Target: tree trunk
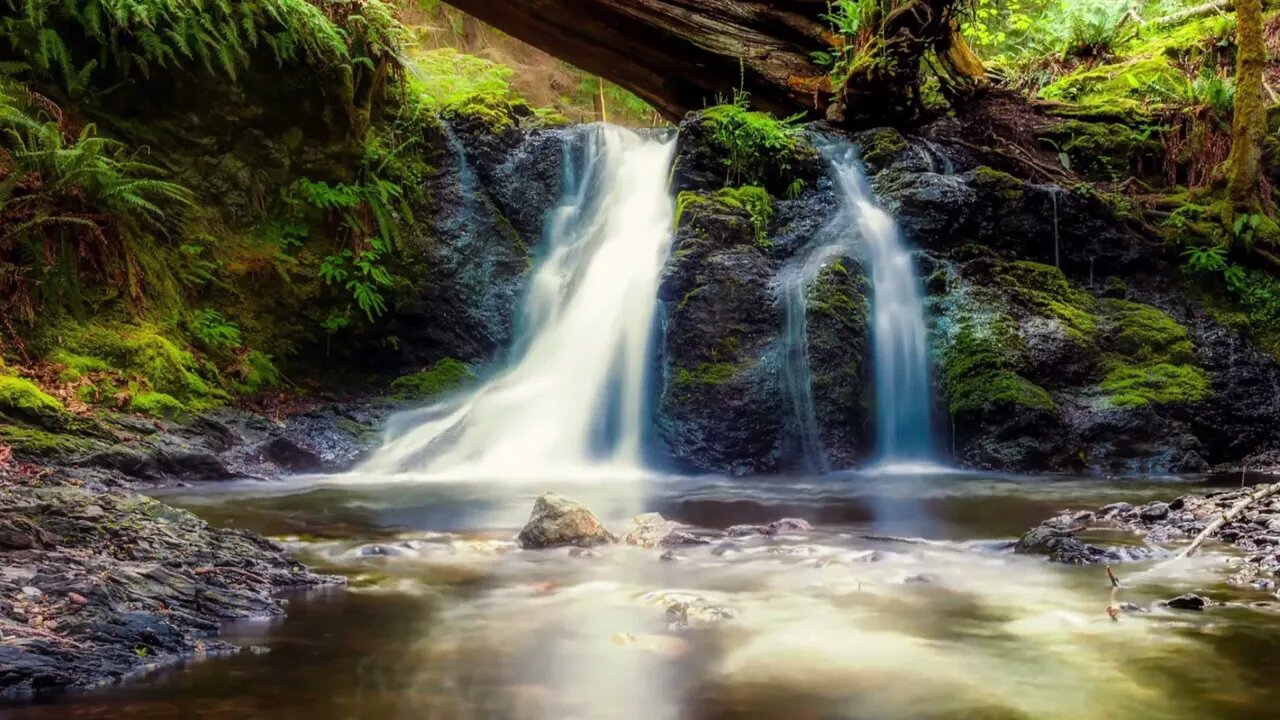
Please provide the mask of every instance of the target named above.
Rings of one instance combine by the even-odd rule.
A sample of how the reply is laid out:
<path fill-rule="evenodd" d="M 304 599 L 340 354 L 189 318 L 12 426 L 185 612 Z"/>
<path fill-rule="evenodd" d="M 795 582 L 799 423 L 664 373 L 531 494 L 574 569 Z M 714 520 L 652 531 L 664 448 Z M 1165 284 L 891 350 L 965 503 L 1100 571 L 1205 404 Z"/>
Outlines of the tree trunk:
<path fill-rule="evenodd" d="M 824 118 L 838 93 L 859 123 L 897 121 L 919 108 L 912 100 L 920 80 L 920 60 L 929 50 L 949 51 L 957 0 L 886 0 L 874 37 L 878 59 L 844 88 L 833 88 L 830 68 L 815 62 L 815 53 L 831 53 L 835 46 L 848 41 L 836 35 L 826 17 L 831 11 L 829 0 L 446 0 L 450 4 L 518 38 L 583 69 L 633 91 L 672 122 L 692 110 L 731 100 L 739 90 L 747 93 L 753 106 L 782 116 L 801 114 L 811 119 Z"/>
<path fill-rule="evenodd" d="M 1263 74 L 1266 58 L 1262 12 L 1262 0 L 1237 0 L 1237 64 L 1235 82 L 1236 89 L 1231 151 L 1227 161 L 1228 196 L 1236 212 L 1255 212 L 1261 207 L 1260 178 L 1263 145 L 1266 128 L 1266 109 L 1264 103 L 1264 81 Z"/>

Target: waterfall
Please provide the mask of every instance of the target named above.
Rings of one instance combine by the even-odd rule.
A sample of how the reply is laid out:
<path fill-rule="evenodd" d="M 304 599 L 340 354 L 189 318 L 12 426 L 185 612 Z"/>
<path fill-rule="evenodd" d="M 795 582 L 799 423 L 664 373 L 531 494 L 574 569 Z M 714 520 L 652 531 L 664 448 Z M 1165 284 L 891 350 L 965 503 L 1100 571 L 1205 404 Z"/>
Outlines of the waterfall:
<path fill-rule="evenodd" d="M 798 462 L 800 469 L 810 472 L 825 472 L 829 469 L 822 443 L 813 400 L 812 379 L 808 354 L 807 331 L 808 290 L 825 265 L 834 259 L 851 254 L 852 248 L 847 233 L 835 233 L 833 238 L 814 243 L 797 263 L 783 269 L 779 279 L 780 295 L 784 308 L 784 329 L 782 337 L 781 379 L 783 389 L 789 400 L 791 453 Z"/>
<path fill-rule="evenodd" d="M 671 243 L 673 205 L 667 187 L 674 144 L 610 126 L 592 126 L 575 149 L 582 157 L 565 163 L 561 202 L 548 218 L 540 260 L 531 276 L 512 354 L 506 369 L 474 390 L 392 419 L 382 448 L 360 470 L 374 475 L 411 473 L 496 478 L 569 475 L 638 468 L 648 419 L 645 415 L 658 283 Z"/>
<path fill-rule="evenodd" d="M 926 329 L 922 298 L 923 294 L 914 259 L 905 245 L 893 218 L 876 204 L 858 159 L 856 148 L 840 143 L 829 148 L 827 152 L 850 224 L 861 240 L 872 275 L 873 291 L 872 308 L 873 316 L 872 337 L 877 416 L 877 457 L 881 464 L 906 464 L 926 462 L 934 458 L 931 418 L 931 387 Z"/>

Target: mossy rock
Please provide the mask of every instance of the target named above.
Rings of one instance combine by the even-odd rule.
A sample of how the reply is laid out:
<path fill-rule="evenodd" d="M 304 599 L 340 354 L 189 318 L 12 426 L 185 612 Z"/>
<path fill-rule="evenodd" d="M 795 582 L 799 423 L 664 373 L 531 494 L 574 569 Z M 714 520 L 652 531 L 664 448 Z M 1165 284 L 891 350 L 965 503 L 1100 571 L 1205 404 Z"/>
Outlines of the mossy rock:
<path fill-rule="evenodd" d="M 475 379 L 475 375 L 465 363 L 452 358 L 446 358 L 439 361 L 430 369 L 399 378 L 390 385 L 391 397 L 398 400 L 429 400 L 459 388 Z"/>
<path fill-rule="evenodd" d="M 1002 290 L 1013 298 L 1060 322 L 1072 340 L 1083 347 L 1091 347 L 1098 331 L 1097 302 L 1095 298 L 1069 281 L 1059 269 L 1053 266 L 1027 261 L 1017 261 L 997 266 L 996 273 Z"/>
<path fill-rule="evenodd" d="M 105 368 L 141 383 L 143 390 L 167 394 L 179 400 L 203 406 L 214 405 L 227 399 L 225 392 L 213 386 L 199 373 L 201 369 L 192 354 L 162 334 L 158 328 L 148 325 L 111 325 L 87 324 L 61 328 L 56 333 L 64 353 L 61 357 L 70 359 L 80 367 Z"/>
<path fill-rule="evenodd" d="M 62 404 L 56 399 L 42 391 L 37 385 L 29 380 L 11 375 L 0 375 L 0 414 L 12 419 L 25 421 L 47 427 L 60 425 L 67 415 Z"/>
<path fill-rule="evenodd" d="M 1193 403 L 1203 400 L 1209 393 L 1209 378 L 1203 369 L 1185 364 L 1158 363 L 1148 366 L 1118 364 L 1111 368 L 1101 384 L 1101 388 L 1107 395 L 1107 400 L 1115 407 L 1132 407 L 1150 404 Z"/>
<path fill-rule="evenodd" d="M 987 166 L 979 166 L 972 171 L 971 185 L 982 197 L 991 198 L 997 198 L 1007 203 L 1014 203 L 1020 201 L 1023 197 L 1025 192 L 1024 183 L 1020 180 L 1009 174 Z"/>
<path fill-rule="evenodd" d="M 81 436 L 52 432 L 36 428 L 8 423 L 0 423 L 0 440 L 21 455 L 35 459 L 47 459 L 61 461 L 67 461 L 86 455 L 99 447 L 98 443 Z"/>
<path fill-rule="evenodd" d="M 1038 134 L 1037 139 L 1059 152 L 1071 169 L 1093 179 L 1116 181 L 1124 180 L 1140 169 L 1145 170 L 1145 175 L 1150 175 L 1160 169 L 1159 161 L 1164 151 L 1158 127 L 1152 126 L 1134 128 L 1121 123 L 1099 123 L 1076 120 L 1068 120 Z"/>
<path fill-rule="evenodd" d="M 1117 299 L 1103 300 L 1101 304 L 1106 350 L 1124 356 L 1135 364 L 1144 365 L 1156 363 L 1187 364 L 1194 361 L 1195 348 L 1186 329 L 1169 315 L 1154 306 Z"/>
<path fill-rule="evenodd" d="M 134 396 L 131 400 L 129 406 L 132 411 L 139 414 L 166 420 L 174 420 L 184 417 L 188 414 L 188 408 L 182 403 L 173 397 L 164 393 L 154 392 L 147 392 Z"/>
<path fill-rule="evenodd" d="M 1045 389 L 1018 374 L 1025 361 L 1025 343 L 1011 319 L 1001 313 L 988 316 L 977 316 L 965 318 L 942 353 L 940 363 L 943 390 L 952 414 L 959 416 L 975 413 L 983 413 L 1004 407 L 1016 406 L 1037 409 L 1052 409 L 1057 406 Z"/>
<path fill-rule="evenodd" d="M 878 172 L 891 164 L 905 151 L 909 149 L 907 141 L 898 130 L 891 128 L 880 128 L 858 135 L 858 141 L 862 161 L 871 173 Z"/>

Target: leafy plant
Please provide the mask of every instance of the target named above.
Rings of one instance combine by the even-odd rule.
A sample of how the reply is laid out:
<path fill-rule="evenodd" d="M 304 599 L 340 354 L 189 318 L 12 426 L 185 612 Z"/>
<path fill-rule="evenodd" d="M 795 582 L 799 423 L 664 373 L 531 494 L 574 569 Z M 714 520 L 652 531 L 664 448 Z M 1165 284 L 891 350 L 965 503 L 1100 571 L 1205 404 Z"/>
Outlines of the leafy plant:
<path fill-rule="evenodd" d="M 61 108 L 0 74 L 0 304 L 34 319 L 33 288 L 39 287 L 50 301 L 58 294 L 75 291 L 81 272 L 92 272 L 113 285 L 126 287 L 128 297 L 140 304 L 144 298 L 134 245 L 169 231 L 171 217 L 180 214 L 193 200 L 190 191 L 162 179 L 163 170 L 138 159 L 140 153 L 131 152 L 122 143 L 98 136 L 92 124 L 73 134 L 64 129 Z M 61 276 L 62 282 L 47 282 Z"/>
<path fill-rule="evenodd" d="M 240 347 L 242 343 L 241 333 L 238 326 L 224 317 L 219 311 L 208 309 L 203 309 L 194 314 L 191 324 L 191 330 L 200 343 L 210 350 L 219 351 L 234 349 Z"/>
<path fill-rule="evenodd" d="M 1251 247 L 1254 242 L 1256 232 L 1264 220 L 1264 216 L 1259 213 L 1244 213 L 1236 215 L 1232 225 L 1232 234 L 1247 247 Z"/>
<path fill-rule="evenodd" d="M 722 163 L 726 169 L 726 186 L 763 183 L 773 166 L 785 171 L 800 145 L 801 130 L 798 125 L 800 116 L 780 120 L 766 113 L 748 110 L 746 95 L 739 93 L 732 104 L 722 105 L 707 109 L 703 115 L 712 134 L 711 141 L 723 152 Z"/>
<path fill-rule="evenodd" d="M 1184 265 L 1190 272 L 1198 274 L 1212 274 L 1221 272 L 1227 267 L 1226 254 L 1226 249 L 1218 244 L 1211 246 L 1204 246 L 1190 247 L 1183 251 Z"/>

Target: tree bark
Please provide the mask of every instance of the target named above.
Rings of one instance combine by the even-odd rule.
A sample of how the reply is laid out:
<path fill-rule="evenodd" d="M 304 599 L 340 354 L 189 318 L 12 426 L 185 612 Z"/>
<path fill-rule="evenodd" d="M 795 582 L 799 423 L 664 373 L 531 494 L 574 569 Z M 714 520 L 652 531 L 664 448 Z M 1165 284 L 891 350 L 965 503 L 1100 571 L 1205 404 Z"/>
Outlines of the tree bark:
<path fill-rule="evenodd" d="M 886 0 L 874 35 L 880 61 L 842 88 L 833 88 L 830 69 L 815 62 L 814 53 L 830 53 L 836 45 L 847 40 L 836 36 L 825 16 L 832 10 L 828 0 L 445 0 L 452 5 L 508 33 L 585 70 L 619 84 L 646 100 L 668 120 L 676 121 L 689 111 L 731 100 L 738 91 L 746 92 L 755 107 L 783 116 L 801 114 L 811 119 L 825 119 L 838 93 L 859 122 L 892 121 L 919 108 L 910 101 L 920 81 L 920 61 L 927 51 L 950 52 L 957 0 Z"/>
<path fill-rule="evenodd" d="M 1260 178 L 1263 145 L 1266 129 L 1266 110 L 1264 102 L 1264 69 L 1266 61 L 1266 48 L 1263 29 L 1262 0 L 1237 0 L 1237 62 L 1235 84 L 1236 89 L 1231 151 L 1227 161 L 1228 197 L 1237 212 L 1255 212 L 1261 207 Z"/>

